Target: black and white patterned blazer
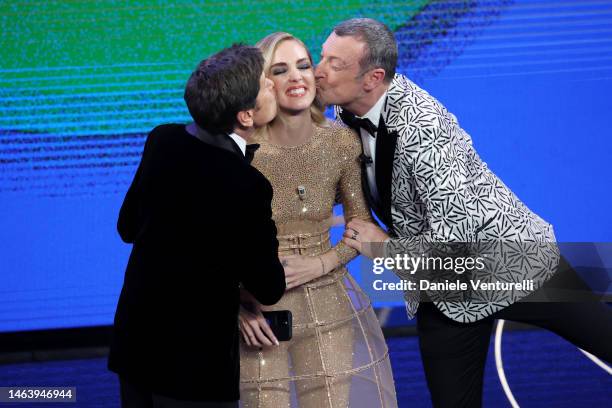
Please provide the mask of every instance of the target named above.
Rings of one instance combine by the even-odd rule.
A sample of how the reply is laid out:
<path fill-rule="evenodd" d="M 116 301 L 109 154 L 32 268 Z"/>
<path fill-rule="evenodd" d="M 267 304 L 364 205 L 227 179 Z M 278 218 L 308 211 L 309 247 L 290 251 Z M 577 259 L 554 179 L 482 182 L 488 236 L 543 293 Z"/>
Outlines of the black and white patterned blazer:
<path fill-rule="evenodd" d="M 532 279 L 535 290 L 554 273 L 560 259 L 552 226 L 531 211 L 517 197 L 488 167 L 480 158 L 473 147 L 471 138 L 459 125 L 455 116 L 430 95 L 402 75 L 396 74 L 389 88 L 381 116 L 385 129 L 379 129 L 377 138 L 376 169 L 377 188 L 382 199 L 372 207 L 380 219 L 388 225 L 392 237 L 386 249 L 386 255 L 407 254 L 417 256 L 431 254 L 432 244 L 465 243 L 473 250 L 476 244 L 478 254 L 490 257 L 486 269 L 472 272 L 470 279 L 486 282 L 519 282 Z M 526 290 L 498 291 L 482 290 L 468 293 L 428 291 L 427 295 L 444 314 L 456 321 L 471 322 L 479 320 L 511 304 L 530 293 Z M 404 293 L 408 317 L 414 317 L 421 297 L 417 290 Z M 379 148 L 379 137 L 388 137 L 387 147 Z M 415 279 L 415 275 L 408 275 L 395 271 L 402 279 Z M 336 107 L 337 118 L 342 109 Z M 369 197 L 369 188 L 364 187 Z"/>

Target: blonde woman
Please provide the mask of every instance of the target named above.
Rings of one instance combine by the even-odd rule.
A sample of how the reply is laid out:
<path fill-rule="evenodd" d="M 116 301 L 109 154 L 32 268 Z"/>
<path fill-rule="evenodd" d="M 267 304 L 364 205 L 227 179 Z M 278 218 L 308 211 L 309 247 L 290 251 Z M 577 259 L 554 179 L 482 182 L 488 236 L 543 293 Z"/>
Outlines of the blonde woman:
<path fill-rule="evenodd" d="M 356 218 L 372 220 L 362 190 L 359 156 L 361 151 L 358 138 L 350 129 L 327 122 L 317 101 L 312 57 L 305 45 L 298 39 L 287 33 L 273 33 L 257 43 L 265 58 L 264 72 L 274 83 L 278 107 L 277 117 L 255 137 L 260 146 L 252 163 L 273 185 L 273 216 L 278 231 L 279 251 L 285 270 L 287 289 L 282 299 L 272 307 L 255 304 L 240 311 L 240 327 L 244 340 L 241 344 L 241 400 L 243 407 L 274 408 L 296 406 L 304 408 L 393 407 L 397 405 L 387 347 L 379 325 L 368 298 L 347 272 L 345 266 L 358 253 L 341 242 L 332 247 L 329 237 L 330 218 L 337 196 L 342 204 L 346 221 Z M 278 343 L 260 311 L 287 309 L 293 313 L 293 339 Z"/>

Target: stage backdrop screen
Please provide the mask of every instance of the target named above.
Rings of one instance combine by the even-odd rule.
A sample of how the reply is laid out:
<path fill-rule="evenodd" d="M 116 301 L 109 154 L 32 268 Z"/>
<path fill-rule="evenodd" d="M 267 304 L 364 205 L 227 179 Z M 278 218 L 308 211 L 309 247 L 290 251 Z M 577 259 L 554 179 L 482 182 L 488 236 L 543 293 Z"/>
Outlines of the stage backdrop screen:
<path fill-rule="evenodd" d="M 13 1 L 1 3 L 0 125 L 0 332 L 111 324 L 131 246 L 121 243 L 115 229 L 118 211 L 140 157 L 147 132 L 160 123 L 190 121 L 182 96 L 186 79 L 200 60 L 237 40 L 252 43 L 273 31 L 288 31 L 305 41 L 317 60 L 321 45 L 336 22 L 360 15 L 380 19 L 392 29 L 398 41 L 400 57 L 398 70 L 432 94 L 454 113 L 471 137 L 480 156 L 530 208 L 554 225 L 559 241 L 611 241 L 610 182 L 612 66 L 612 2 L 592 0 L 442 1 L 231 1 Z"/>

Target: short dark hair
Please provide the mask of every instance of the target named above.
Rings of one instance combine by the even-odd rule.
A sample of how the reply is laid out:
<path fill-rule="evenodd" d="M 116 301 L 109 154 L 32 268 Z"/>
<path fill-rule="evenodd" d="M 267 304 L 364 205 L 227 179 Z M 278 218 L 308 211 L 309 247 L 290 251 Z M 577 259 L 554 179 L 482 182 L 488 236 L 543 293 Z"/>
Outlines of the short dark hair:
<path fill-rule="evenodd" d="M 237 123 L 236 116 L 238 112 L 254 108 L 260 88 L 260 78 L 263 71 L 264 62 L 261 51 L 257 48 L 241 44 L 235 44 L 230 47 L 222 50 L 199 63 L 187 82 L 184 95 L 185 102 L 191 115 L 198 126 L 210 131 L 232 132 Z"/>
<path fill-rule="evenodd" d="M 398 57 L 398 50 L 396 41 L 392 31 L 384 24 L 376 20 L 368 18 L 354 18 L 342 22 L 335 26 L 333 32 L 339 37 L 350 36 L 364 42 L 366 46 L 362 57 L 359 62 L 362 73 L 374 68 L 383 68 L 385 71 L 385 83 L 390 83 L 395 75 Z"/>

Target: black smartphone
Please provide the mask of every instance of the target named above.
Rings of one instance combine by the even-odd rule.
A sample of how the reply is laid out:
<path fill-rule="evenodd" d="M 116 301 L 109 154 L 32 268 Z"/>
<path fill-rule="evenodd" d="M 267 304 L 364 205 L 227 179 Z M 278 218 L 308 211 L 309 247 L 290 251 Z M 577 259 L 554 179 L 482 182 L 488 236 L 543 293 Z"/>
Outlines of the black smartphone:
<path fill-rule="evenodd" d="M 287 341 L 291 340 L 292 336 L 292 314 L 290 310 L 280 310 L 278 311 L 262 311 L 263 315 L 271 329 L 274 334 L 279 341 Z"/>

